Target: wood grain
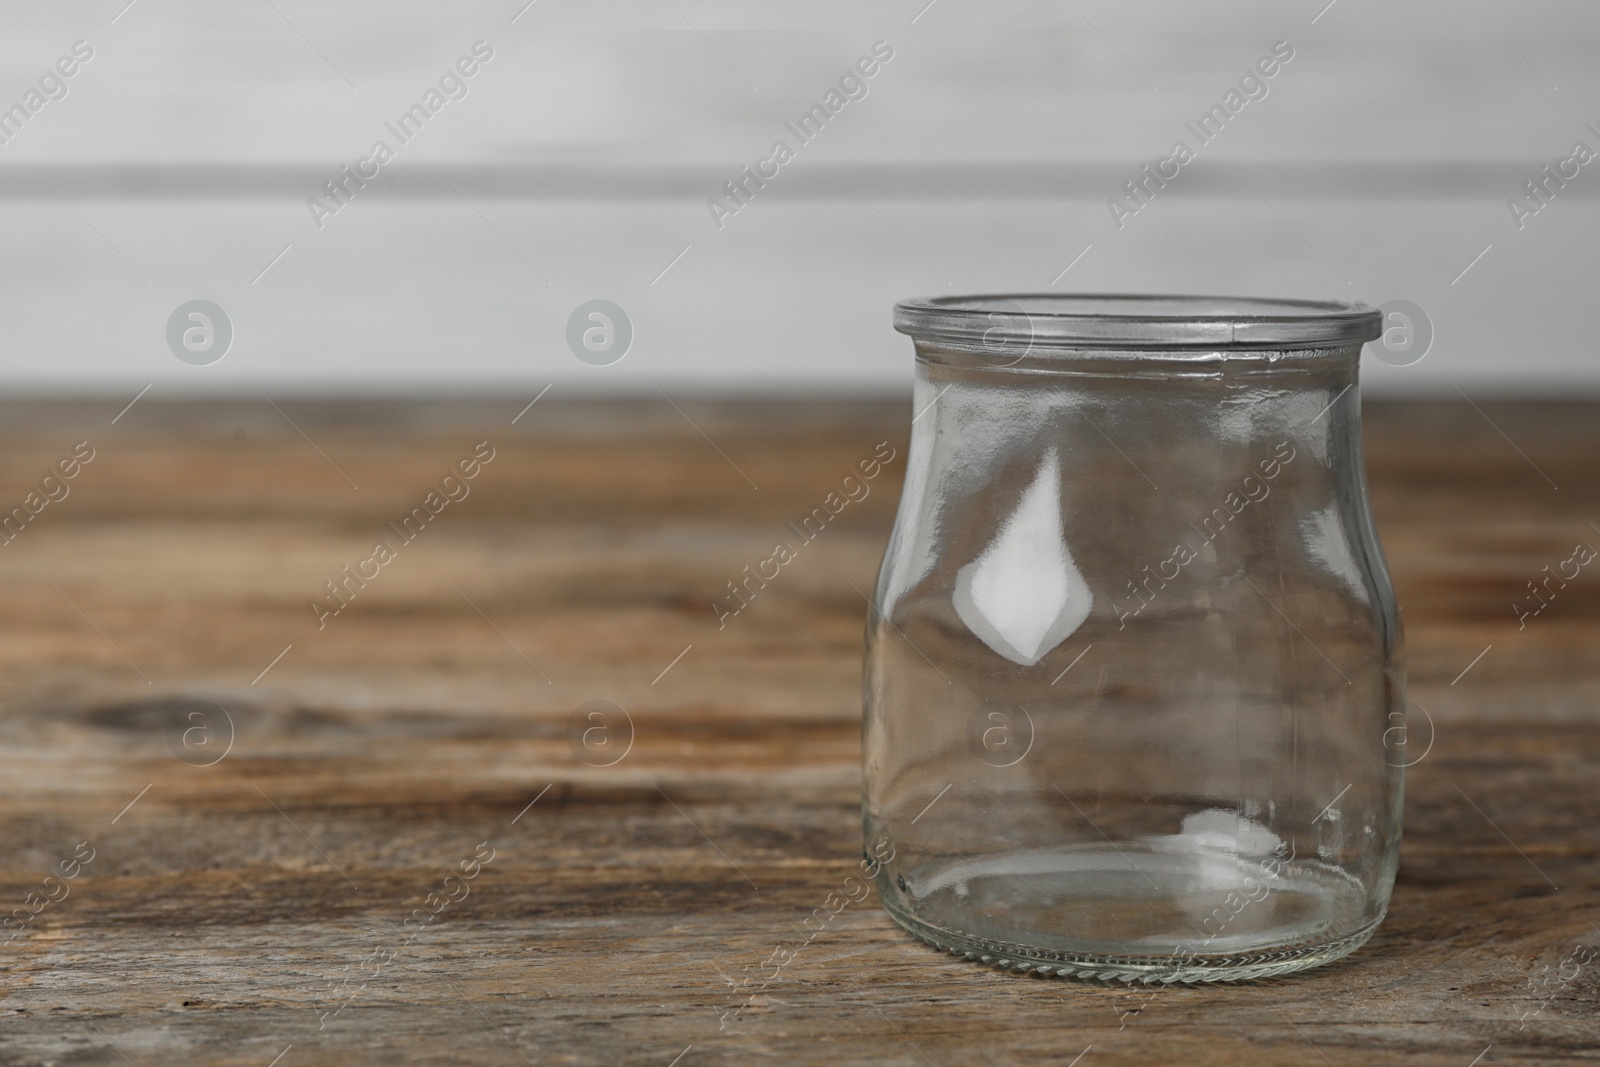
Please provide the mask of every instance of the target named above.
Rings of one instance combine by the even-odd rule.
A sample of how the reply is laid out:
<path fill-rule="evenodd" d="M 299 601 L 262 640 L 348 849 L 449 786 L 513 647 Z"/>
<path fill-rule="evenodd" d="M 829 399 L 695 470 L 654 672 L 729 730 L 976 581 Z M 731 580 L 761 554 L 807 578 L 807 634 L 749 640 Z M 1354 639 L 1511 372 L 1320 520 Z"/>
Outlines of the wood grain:
<path fill-rule="evenodd" d="M 1596 824 L 1600 816 L 1600 579 L 1587 570 L 1521 630 L 1510 603 L 1580 540 L 1600 546 L 1600 404 L 1372 405 L 1367 442 L 1373 497 L 1408 628 L 1412 696 L 1436 724 L 1431 750 L 1410 773 L 1403 863 L 1389 918 L 1369 947 L 1330 968 L 1248 986 L 1141 991 L 1018 977 L 942 956 L 899 932 L 871 900 L 848 907 L 726 1025 L 720 1019 L 774 948 L 807 940 L 799 924 L 849 872 L 859 853 L 859 652 L 868 589 L 894 511 L 900 460 L 720 632 L 710 602 L 882 440 L 904 453 L 905 403 L 564 403 L 553 393 L 511 424 L 529 398 L 454 403 L 142 402 L 113 423 L 123 401 L 0 404 L 0 508 L 19 501 L 82 440 L 96 456 L 0 553 L 7 611 L 0 615 L 0 794 L 6 831 L 0 894 L 16 908 L 84 841 L 94 856 L 5 948 L 0 1063 L 301 1064 L 329 1063 L 963 1064 L 983 1061 L 1133 1063 L 1538 1064 L 1600 1061 L 1600 962 L 1578 963 L 1600 942 Z M 483 440 L 495 458 L 321 630 L 307 603 L 412 508 Z M 632 746 L 610 767 L 574 742 L 576 709 L 598 699 L 627 709 Z M 415 936 L 403 924 L 462 862 L 494 856 Z"/>

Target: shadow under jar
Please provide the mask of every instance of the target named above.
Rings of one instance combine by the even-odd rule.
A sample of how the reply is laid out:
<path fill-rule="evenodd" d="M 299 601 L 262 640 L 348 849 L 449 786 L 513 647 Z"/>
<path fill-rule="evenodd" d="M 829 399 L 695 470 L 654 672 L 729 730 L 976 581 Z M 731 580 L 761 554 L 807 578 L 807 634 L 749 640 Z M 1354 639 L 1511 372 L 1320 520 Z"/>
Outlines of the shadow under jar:
<path fill-rule="evenodd" d="M 904 491 L 867 624 L 864 688 L 864 829 L 883 905 L 903 927 L 936 947 L 1019 970 L 1145 982 L 1236 980 L 1290 972 L 1339 958 L 1365 943 L 1385 914 L 1397 864 L 1402 812 L 1405 701 L 1399 617 L 1367 500 L 1356 379 L 1362 344 L 1380 334 L 1380 313 L 1365 306 L 1240 298 L 1023 295 L 935 299 L 897 304 L 894 325 L 916 341 L 915 414 Z"/>

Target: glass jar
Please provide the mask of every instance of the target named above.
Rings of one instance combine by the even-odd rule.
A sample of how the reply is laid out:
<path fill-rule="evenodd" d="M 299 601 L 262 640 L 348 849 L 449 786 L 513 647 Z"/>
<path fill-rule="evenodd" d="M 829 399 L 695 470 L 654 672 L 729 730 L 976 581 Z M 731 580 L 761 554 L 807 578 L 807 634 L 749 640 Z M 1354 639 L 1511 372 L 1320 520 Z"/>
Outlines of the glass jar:
<path fill-rule="evenodd" d="M 864 685 L 864 829 L 884 906 L 903 927 L 929 943 L 978 960 L 1025 971 L 1147 982 L 1237 980 L 1294 971 L 1338 958 L 1363 945 L 1386 913 L 1401 835 L 1405 703 L 1399 616 L 1367 500 L 1356 381 L 1362 343 L 1380 335 L 1380 312 L 1360 305 L 1237 298 L 1045 295 L 930 299 L 897 304 L 894 325 L 916 341 L 916 381 L 906 482 L 868 620 Z"/>

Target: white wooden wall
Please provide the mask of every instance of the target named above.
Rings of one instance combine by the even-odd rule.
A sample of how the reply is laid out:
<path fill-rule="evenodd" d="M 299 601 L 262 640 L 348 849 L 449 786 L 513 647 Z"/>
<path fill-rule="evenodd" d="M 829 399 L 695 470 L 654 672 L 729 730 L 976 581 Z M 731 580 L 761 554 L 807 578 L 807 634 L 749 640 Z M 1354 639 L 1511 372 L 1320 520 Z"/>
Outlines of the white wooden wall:
<path fill-rule="evenodd" d="M 1186 291 L 1416 301 L 1433 319 L 1437 339 L 1424 360 L 1401 368 L 1368 361 L 1372 390 L 1482 394 L 1600 389 L 1594 325 L 1600 162 L 1585 166 L 1519 229 L 1506 201 L 1581 139 L 1600 152 L 1600 6 L 1589 0 L 1314 0 L 1310 1 L 1036 0 L 775 3 L 728 0 L 413 0 L 334 4 L 295 0 L 67 0 L 0 8 L 0 109 L 20 101 L 78 40 L 94 53 L 0 150 L 0 372 L 13 388 L 193 389 L 390 392 L 418 387 L 612 390 L 899 389 L 909 377 L 909 343 L 889 329 L 889 304 L 903 295 L 1008 290 Z M 569 313 L 593 297 L 617 302 L 633 321 L 633 349 L 610 367 L 580 363 L 564 340 Z M 164 339 L 168 314 L 193 297 L 220 304 L 236 333 L 227 357 L 208 367 L 180 363 Z M 408 144 L 385 130 L 479 40 L 494 53 Z M 881 40 L 894 54 L 808 145 L 787 129 Z M 1208 145 L 1186 130 L 1282 40 L 1294 54 Z M 318 229 L 305 200 L 383 137 L 395 159 Z M 1182 137 L 1197 156 L 1119 229 L 1106 202 Z M 796 156 L 719 229 L 705 201 L 783 138 Z"/>

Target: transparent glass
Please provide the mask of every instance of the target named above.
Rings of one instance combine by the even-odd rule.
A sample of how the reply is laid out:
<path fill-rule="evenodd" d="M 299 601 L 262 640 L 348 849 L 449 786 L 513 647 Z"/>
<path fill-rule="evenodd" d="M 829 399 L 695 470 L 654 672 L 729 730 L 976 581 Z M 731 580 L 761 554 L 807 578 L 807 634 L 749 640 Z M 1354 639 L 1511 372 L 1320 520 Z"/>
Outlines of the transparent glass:
<path fill-rule="evenodd" d="M 1347 955 L 1368 940 L 1387 910 L 1401 836 L 1405 708 L 1400 622 L 1366 495 L 1356 375 L 1362 342 L 1379 334 L 1379 314 L 1361 306 L 1206 298 L 1012 296 L 900 304 L 896 326 L 916 340 L 916 384 L 906 482 L 867 624 L 864 687 L 864 827 L 883 905 L 903 927 L 934 946 L 1018 970 L 1144 982 L 1236 980 L 1295 971 Z"/>

